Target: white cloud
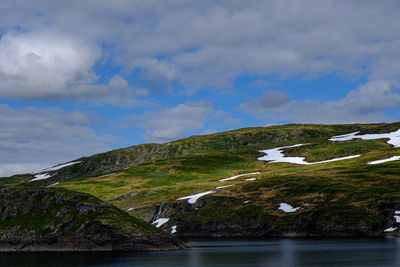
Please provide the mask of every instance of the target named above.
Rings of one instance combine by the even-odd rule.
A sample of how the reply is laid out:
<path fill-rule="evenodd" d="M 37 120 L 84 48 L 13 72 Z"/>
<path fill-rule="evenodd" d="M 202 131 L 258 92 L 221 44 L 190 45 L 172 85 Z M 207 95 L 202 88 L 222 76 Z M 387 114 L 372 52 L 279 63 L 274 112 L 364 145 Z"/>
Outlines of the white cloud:
<path fill-rule="evenodd" d="M 16 174 L 22 174 L 29 173 L 41 170 L 46 168 L 50 166 L 49 165 L 44 163 L 29 163 L 23 162 L 21 163 L 0 163 L 0 177 L 7 177 Z"/>
<path fill-rule="evenodd" d="M 377 2 L 339 1 L 284 1 L 247 1 L 246 3 L 237 1 L 210 1 L 200 4 L 192 2 L 183 4 L 175 1 L 164 1 L 162 5 L 153 8 L 153 16 L 143 16 L 124 31 L 120 46 L 133 64 L 143 57 L 155 57 L 159 55 L 166 55 L 164 61 L 182 74 L 175 78 L 186 85 L 198 87 L 210 86 L 217 87 L 231 86 L 235 78 L 243 72 L 255 75 L 277 75 L 284 77 L 297 75 L 308 76 L 322 75 L 332 73 L 354 76 L 365 75 L 379 75 L 379 68 L 375 68 L 383 58 L 391 57 L 390 65 L 397 66 L 399 55 L 387 47 L 398 47 L 399 19 L 395 11 L 399 4 L 394 1 Z M 394 71 L 395 76 L 399 75 L 398 71 Z"/>
<path fill-rule="evenodd" d="M 257 112 L 258 109 L 268 109 L 276 107 L 278 107 L 291 101 L 291 98 L 289 94 L 290 93 L 273 90 L 264 90 L 262 94 L 259 98 L 252 100 L 247 103 L 242 105 L 242 108 L 248 110 L 252 110 Z"/>
<path fill-rule="evenodd" d="M 0 105 L 0 124 L 2 128 L 0 132 L 0 177 L 23 172 L 30 172 L 43 167 L 47 167 L 81 157 L 108 150 L 108 145 L 116 139 L 110 136 L 98 136 L 87 126 L 91 124 L 92 120 L 88 115 L 78 111 L 70 112 L 66 112 L 57 108 L 38 108 L 30 107 L 19 109 L 15 109 L 5 105 Z"/>
<path fill-rule="evenodd" d="M 369 113 L 378 111 L 382 111 L 386 109 L 393 108 L 400 108 L 400 95 L 398 91 L 399 86 L 398 82 L 381 80 L 382 81 L 371 81 L 358 87 L 357 89 L 350 91 L 346 97 L 337 104 L 346 107 L 351 110 L 358 114 L 363 113 Z"/>
<path fill-rule="evenodd" d="M 230 113 L 225 111 L 219 110 L 218 110 L 214 112 L 213 111 L 211 123 L 213 123 L 217 129 L 221 124 L 225 126 L 228 125 L 239 125 L 242 123 L 242 119 L 240 118 L 233 118 Z"/>
<path fill-rule="evenodd" d="M 100 84 L 96 75 L 92 70 L 96 62 L 102 56 L 98 47 L 79 41 L 73 36 L 52 32 L 30 32 L 28 33 L 7 33 L 0 38 L 0 98 L 6 98 L 23 99 L 31 101 L 40 100 L 66 99 L 76 101 L 127 107 L 149 105 L 148 101 L 137 99 L 148 95 L 148 89 L 131 87 L 126 80 L 116 73 L 107 82 Z"/>
<path fill-rule="evenodd" d="M 400 95 L 396 89 L 398 84 L 382 81 L 376 81 L 367 83 L 354 90 L 350 91 L 345 97 L 336 101 L 302 100 L 292 100 L 288 94 L 277 91 L 271 91 L 267 90 L 258 98 L 249 101 L 240 105 L 237 109 L 256 114 L 260 119 L 265 119 L 271 122 L 284 121 L 307 123 L 351 123 L 374 122 L 389 122 L 395 119 L 388 117 L 384 114 L 385 110 L 391 108 L 400 108 Z"/>
<path fill-rule="evenodd" d="M 149 95 L 149 91 L 144 88 L 130 86 L 127 81 L 117 74 L 115 74 L 106 84 L 90 84 L 86 82 L 83 82 L 79 84 L 75 84 L 71 89 L 71 98 L 76 101 L 93 103 L 101 105 L 104 104 L 121 107 L 155 106 L 153 102 L 143 99 L 142 97 Z"/>
<path fill-rule="evenodd" d="M 187 134 L 199 130 L 203 128 L 212 111 L 212 105 L 208 102 L 189 102 L 191 103 L 180 104 L 174 107 L 163 110 L 145 112 L 143 115 L 130 118 L 130 124 L 137 125 L 146 130 L 144 137 L 148 142 L 165 142 L 178 139 L 183 137 Z"/>
<path fill-rule="evenodd" d="M 192 2 L 174 0 L 156 1 L 83 1 L 38 1 L 32 2 L 12 0 L 0 2 L 0 23 L 2 32 L 8 32 L 16 28 L 21 28 L 26 32 L 56 29 L 86 44 L 105 44 L 114 64 L 128 65 L 133 69 L 142 68 L 143 72 L 142 78 L 147 80 L 157 90 L 171 90 L 171 84 L 180 83 L 187 87 L 203 88 L 208 86 L 220 88 L 232 86 L 236 77 L 244 72 L 251 75 L 277 75 L 283 77 L 297 75 L 309 77 L 334 73 L 354 77 L 365 76 L 374 80 L 399 79 L 399 66 L 400 20 L 398 16 L 399 3 L 395 0 L 381 1 L 357 1 L 335 0 L 313 1 L 309 0 L 299 1 L 290 0 L 274 1 L 253 0 L 244 2 L 228 0 Z"/>
<path fill-rule="evenodd" d="M 0 97 L 23 98 L 27 99 L 34 98 L 47 98 L 63 96 L 67 96 L 72 93 L 67 89 L 74 83 L 80 80 L 91 79 L 92 74 L 91 69 L 99 55 L 94 47 L 89 47 L 69 37 L 58 34 L 46 32 L 28 33 L 8 33 L 2 36 L 0 40 Z"/>

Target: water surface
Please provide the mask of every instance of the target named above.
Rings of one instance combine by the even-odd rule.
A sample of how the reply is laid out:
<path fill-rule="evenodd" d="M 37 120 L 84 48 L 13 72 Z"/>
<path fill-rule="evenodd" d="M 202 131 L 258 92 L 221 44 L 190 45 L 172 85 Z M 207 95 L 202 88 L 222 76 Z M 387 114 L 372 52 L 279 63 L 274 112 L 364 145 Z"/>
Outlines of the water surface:
<path fill-rule="evenodd" d="M 208 239 L 192 241 L 198 246 L 196 247 L 178 251 L 137 253 L 98 252 L 50 253 L 43 252 L 35 253 L 0 253 L 0 266 L 157 266 L 167 267 L 172 266 L 281 266 L 287 267 L 298 266 L 358 266 L 362 267 L 375 266 L 400 266 L 400 238 L 388 238 L 302 239 L 277 239 L 251 240 L 247 239 L 237 240 L 212 240 Z"/>

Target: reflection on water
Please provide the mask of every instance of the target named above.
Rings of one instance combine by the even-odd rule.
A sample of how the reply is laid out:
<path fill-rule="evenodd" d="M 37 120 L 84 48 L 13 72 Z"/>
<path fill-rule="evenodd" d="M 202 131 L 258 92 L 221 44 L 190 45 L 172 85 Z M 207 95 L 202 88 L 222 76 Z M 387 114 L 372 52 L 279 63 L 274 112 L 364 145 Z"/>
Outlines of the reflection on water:
<path fill-rule="evenodd" d="M 0 266 L 161 266 L 165 267 L 172 266 L 189 266 L 193 267 L 202 266 L 279 266 L 287 267 L 298 266 L 363 266 L 400 266 L 400 238 L 382 238 L 302 239 L 280 239 L 248 240 L 213 240 L 207 239 L 194 241 L 197 247 L 178 251 L 168 252 L 130 253 L 103 252 L 47 253 L 43 252 L 37 253 L 0 253 Z"/>

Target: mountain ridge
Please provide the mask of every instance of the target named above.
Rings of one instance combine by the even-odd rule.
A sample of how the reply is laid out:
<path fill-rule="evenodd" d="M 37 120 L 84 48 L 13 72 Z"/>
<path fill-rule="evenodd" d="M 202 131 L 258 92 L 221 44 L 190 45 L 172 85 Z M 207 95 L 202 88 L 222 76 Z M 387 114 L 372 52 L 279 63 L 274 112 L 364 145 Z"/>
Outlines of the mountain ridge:
<path fill-rule="evenodd" d="M 161 144 L 151 143 L 141 144 L 112 150 L 87 157 L 83 157 L 66 162 L 80 162 L 57 171 L 44 172 L 52 175 L 56 175 L 58 180 L 64 181 L 78 177 L 84 177 L 105 175 L 117 171 L 143 164 L 160 160 L 183 157 L 190 155 L 193 151 L 204 150 L 228 150 L 233 151 L 243 146 L 264 144 L 268 146 L 275 146 L 270 143 L 284 143 L 289 134 L 298 135 L 300 140 L 310 137 L 318 137 L 312 131 L 316 128 L 323 126 L 330 128 L 331 132 L 325 133 L 325 137 L 351 131 L 365 131 L 364 124 L 321 125 L 319 124 L 289 124 L 264 127 L 253 127 L 243 128 L 236 130 L 231 130 L 214 134 L 202 135 L 197 135 Z M 392 123 L 392 124 L 380 123 L 376 124 L 365 124 L 369 126 L 369 132 L 374 133 L 381 131 L 388 131 L 393 130 L 395 124 L 400 128 L 400 123 Z M 299 132 L 299 127 L 309 132 L 305 132 L 303 138 Z M 263 143 L 263 139 L 269 139 L 269 144 Z M 207 137 L 214 137 L 208 140 Z M 66 164 L 62 163 L 55 166 Z"/>

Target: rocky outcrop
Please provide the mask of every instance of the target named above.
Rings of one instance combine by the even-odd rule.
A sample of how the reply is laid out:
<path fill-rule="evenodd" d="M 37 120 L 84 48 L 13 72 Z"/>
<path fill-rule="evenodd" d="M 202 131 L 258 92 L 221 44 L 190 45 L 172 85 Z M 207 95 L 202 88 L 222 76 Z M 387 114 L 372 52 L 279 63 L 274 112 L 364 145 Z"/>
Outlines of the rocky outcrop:
<path fill-rule="evenodd" d="M 155 210 L 158 217 L 169 218 L 169 221 L 161 226 L 166 232 L 170 232 L 173 225 L 177 230 L 176 235 L 185 238 L 210 237 L 292 237 L 296 236 L 309 237 L 352 236 L 368 236 L 399 235 L 398 232 L 387 233 L 383 230 L 394 225 L 393 213 L 382 212 L 379 216 L 380 220 L 362 221 L 363 214 L 355 212 L 354 213 L 346 211 L 346 207 L 343 207 L 343 211 L 338 211 L 340 220 L 325 220 L 325 217 L 330 215 L 325 207 L 305 210 L 301 210 L 295 213 L 274 212 L 270 210 L 265 210 L 261 203 L 247 204 L 243 204 L 244 200 L 232 197 L 224 197 L 208 196 L 200 199 L 194 204 L 190 204 L 185 201 L 170 203 L 164 203 L 161 214 L 159 208 Z M 142 218 L 148 220 L 148 215 Z"/>
<path fill-rule="evenodd" d="M 94 155 L 90 157 L 78 159 L 79 163 L 71 166 L 66 167 L 56 171 L 50 172 L 48 173 L 53 176 L 51 180 L 43 181 L 45 184 L 56 181 L 60 182 L 79 177 L 83 177 L 98 176 L 118 171 L 142 164 L 173 158 L 177 158 L 184 157 L 200 149 L 201 145 L 195 142 L 183 144 L 178 143 L 156 144 L 149 144 L 139 145 L 121 149 L 111 151 L 104 153 Z"/>
<path fill-rule="evenodd" d="M 10 188 L 0 191 L 0 251 L 53 251 L 57 250 L 66 251 L 107 250 L 141 251 L 158 250 L 172 250 L 186 247 L 186 244 L 147 223 L 133 217 L 111 205 L 101 201 L 94 197 L 86 194 L 72 192 L 64 189 L 39 189 L 18 187 Z"/>

